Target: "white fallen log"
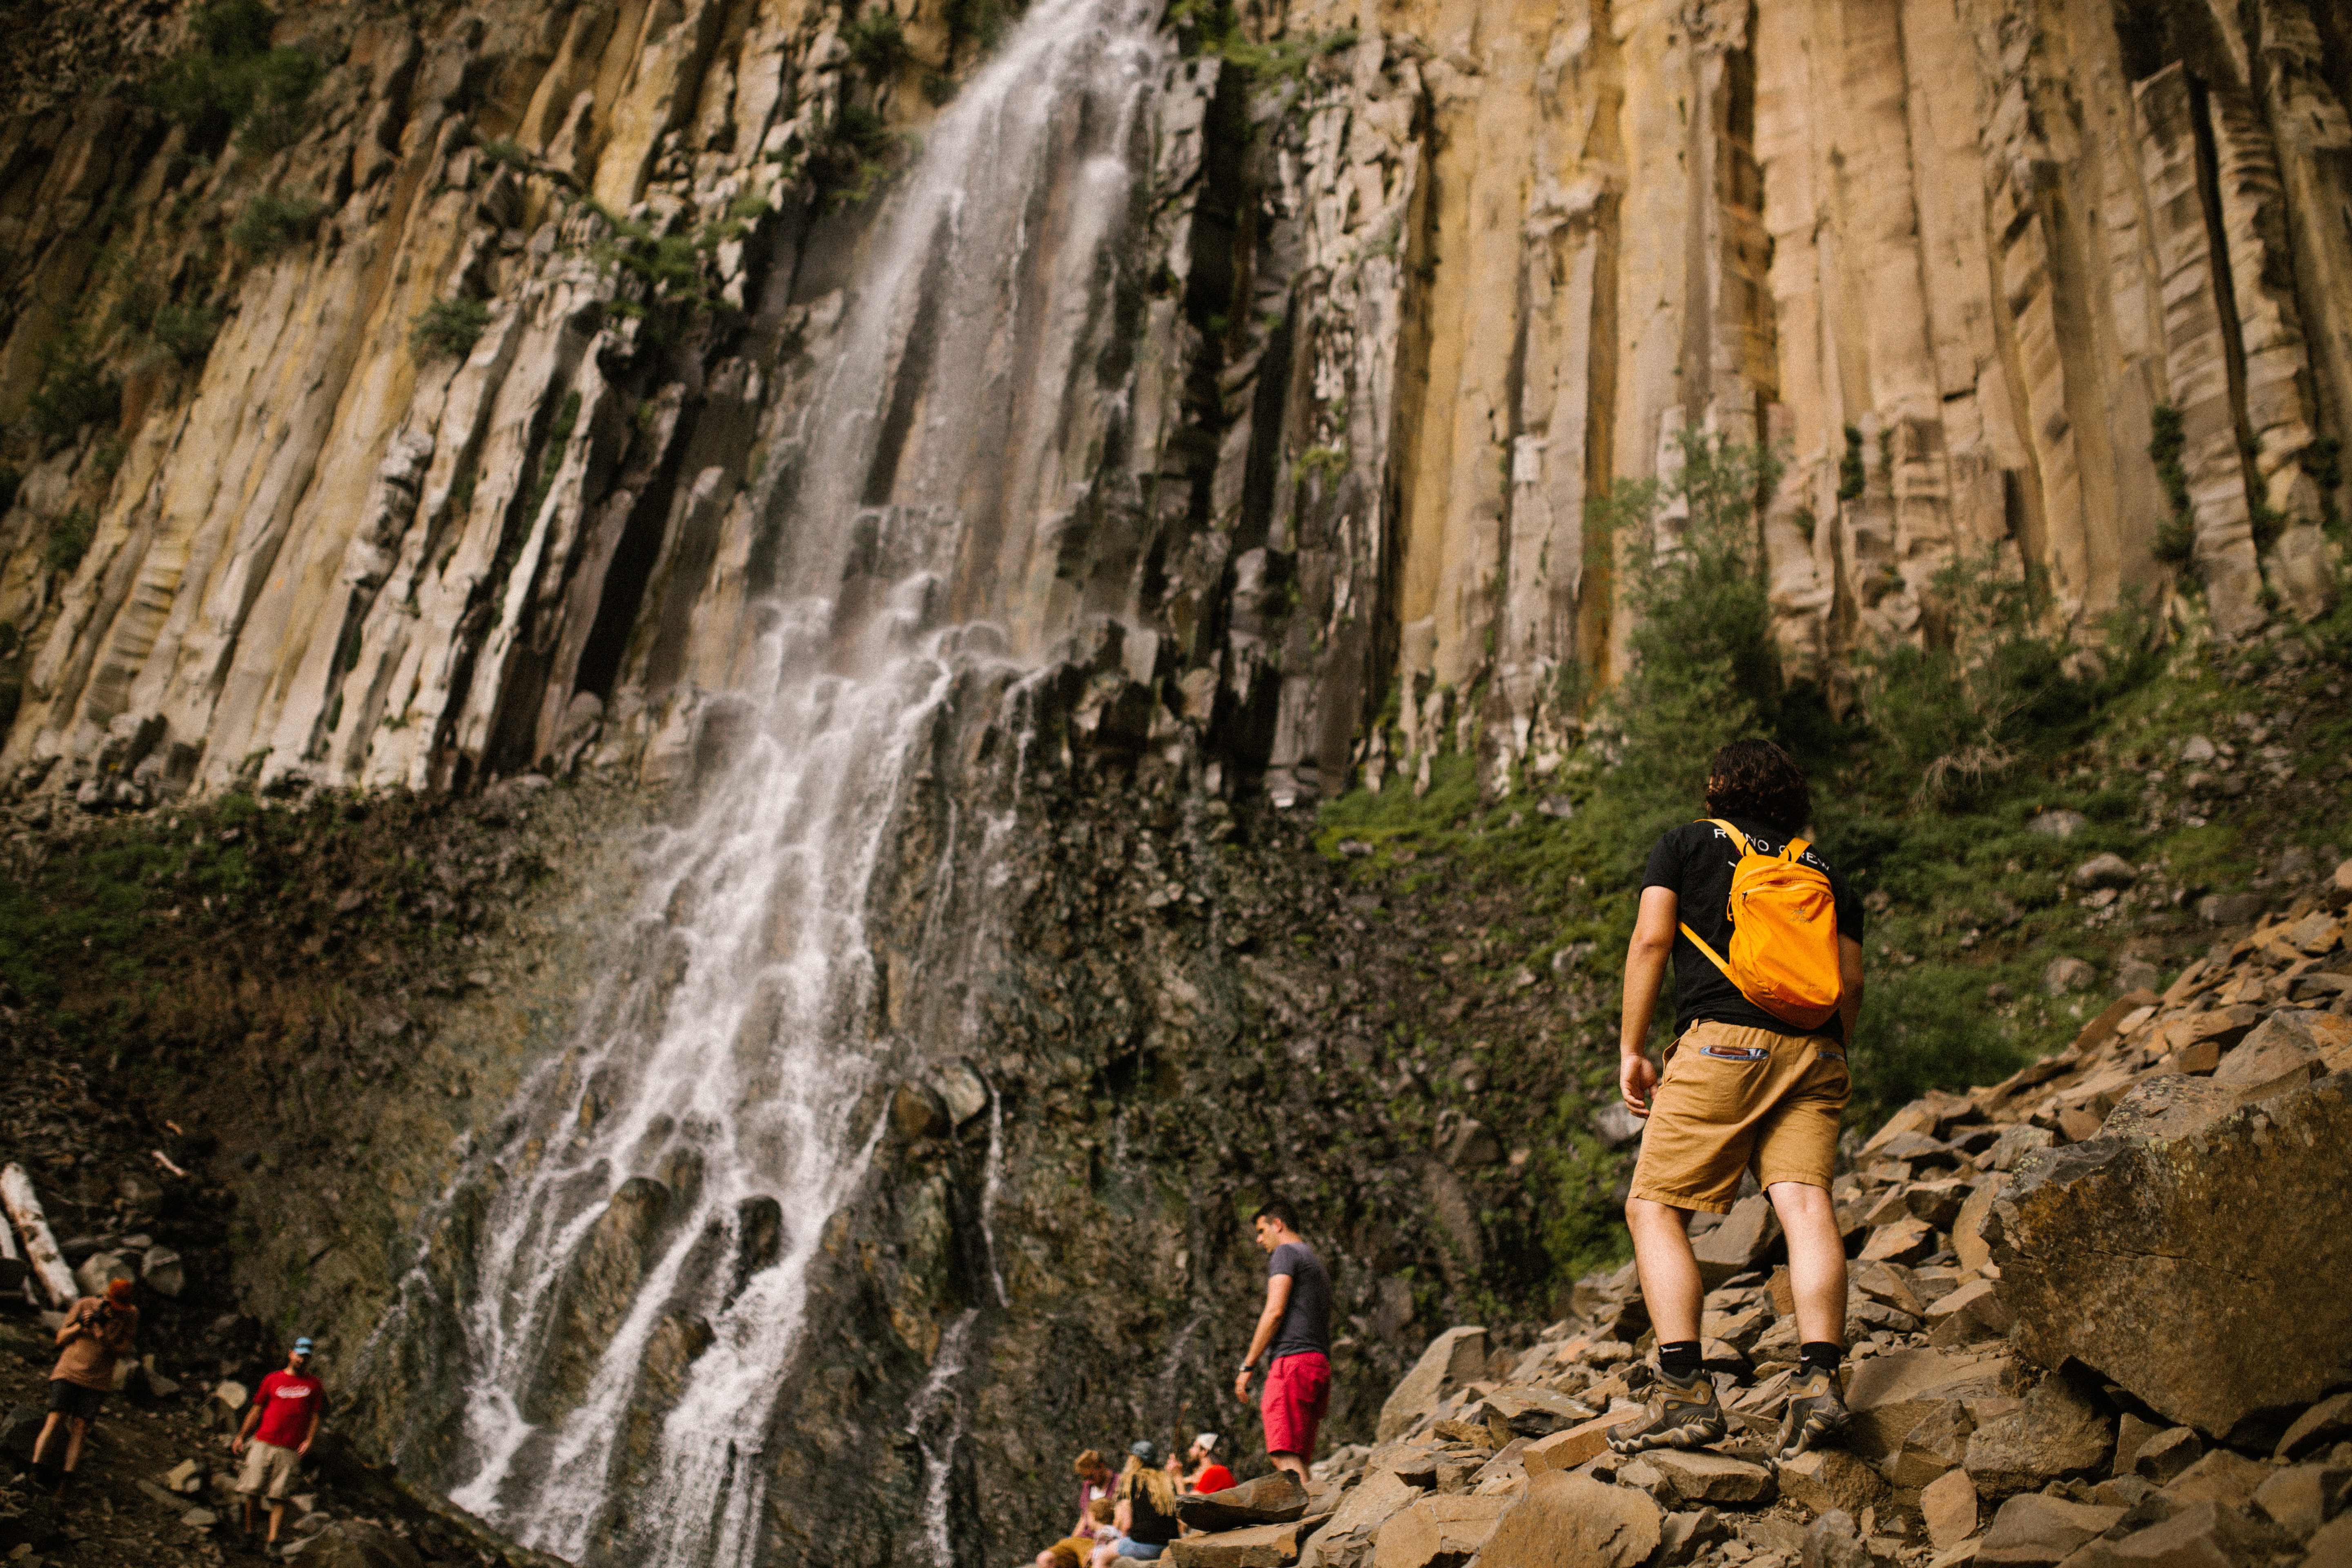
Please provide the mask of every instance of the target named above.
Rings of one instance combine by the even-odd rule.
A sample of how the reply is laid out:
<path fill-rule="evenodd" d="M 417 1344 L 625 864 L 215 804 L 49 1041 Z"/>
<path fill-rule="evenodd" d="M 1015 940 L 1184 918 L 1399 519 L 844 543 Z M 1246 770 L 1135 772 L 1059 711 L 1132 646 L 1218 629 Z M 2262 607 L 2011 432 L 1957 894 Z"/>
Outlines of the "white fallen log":
<path fill-rule="evenodd" d="M 49 1229 L 31 1181 L 22 1167 L 12 1163 L 0 1172 L 0 1204 L 23 1242 L 25 1254 L 35 1276 L 57 1310 L 69 1309 L 79 1293 L 71 1272 L 67 1267 Z"/>

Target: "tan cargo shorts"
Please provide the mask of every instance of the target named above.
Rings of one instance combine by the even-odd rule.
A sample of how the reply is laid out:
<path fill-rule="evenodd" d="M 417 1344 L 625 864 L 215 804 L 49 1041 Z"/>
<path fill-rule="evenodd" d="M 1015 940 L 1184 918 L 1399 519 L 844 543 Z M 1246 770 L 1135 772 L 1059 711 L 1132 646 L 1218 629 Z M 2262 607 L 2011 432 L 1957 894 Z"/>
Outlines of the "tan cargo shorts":
<path fill-rule="evenodd" d="M 273 1502 L 286 1500 L 298 1477 L 300 1457 L 295 1450 L 256 1440 L 249 1442 L 235 1490 L 246 1496 L 262 1495 Z"/>
<path fill-rule="evenodd" d="M 1828 1189 L 1833 1178 L 1842 1111 L 1850 1099 L 1851 1084 L 1844 1047 L 1832 1039 L 1702 1021 L 1667 1047 L 1664 1073 L 1655 1089 L 1630 1194 L 1680 1209 L 1728 1213 L 1745 1171 L 1753 1168 L 1762 1186 L 1786 1182 Z"/>

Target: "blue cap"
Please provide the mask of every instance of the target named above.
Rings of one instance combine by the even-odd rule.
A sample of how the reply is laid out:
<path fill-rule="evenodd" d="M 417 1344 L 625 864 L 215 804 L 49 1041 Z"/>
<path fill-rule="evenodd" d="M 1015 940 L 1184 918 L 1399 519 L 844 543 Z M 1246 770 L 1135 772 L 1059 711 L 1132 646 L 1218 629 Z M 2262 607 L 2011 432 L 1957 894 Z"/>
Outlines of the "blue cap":
<path fill-rule="evenodd" d="M 1148 1467 L 1160 1463 L 1160 1454 L 1156 1445 L 1148 1438 L 1132 1443 L 1129 1452 Z"/>
<path fill-rule="evenodd" d="M 293 1343 L 293 1353 L 307 1356 L 313 1352 L 313 1341 L 308 1337 L 299 1337 Z"/>

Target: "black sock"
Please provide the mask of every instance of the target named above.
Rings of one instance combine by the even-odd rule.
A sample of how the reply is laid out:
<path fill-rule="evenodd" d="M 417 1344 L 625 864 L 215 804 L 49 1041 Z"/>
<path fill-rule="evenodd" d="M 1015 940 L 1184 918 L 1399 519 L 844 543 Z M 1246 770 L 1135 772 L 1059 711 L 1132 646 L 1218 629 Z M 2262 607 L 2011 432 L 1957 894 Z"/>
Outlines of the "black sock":
<path fill-rule="evenodd" d="M 1801 1345 L 1801 1372 L 1807 1376 L 1818 1371 L 1834 1375 L 1840 1366 L 1843 1354 L 1843 1347 L 1831 1342 L 1807 1342 Z"/>
<path fill-rule="evenodd" d="M 1698 1376 L 1701 1367 L 1701 1342 L 1694 1340 L 1685 1342 L 1660 1342 L 1658 1349 L 1658 1365 L 1661 1374 L 1668 1380 L 1679 1384 L 1689 1384 Z"/>

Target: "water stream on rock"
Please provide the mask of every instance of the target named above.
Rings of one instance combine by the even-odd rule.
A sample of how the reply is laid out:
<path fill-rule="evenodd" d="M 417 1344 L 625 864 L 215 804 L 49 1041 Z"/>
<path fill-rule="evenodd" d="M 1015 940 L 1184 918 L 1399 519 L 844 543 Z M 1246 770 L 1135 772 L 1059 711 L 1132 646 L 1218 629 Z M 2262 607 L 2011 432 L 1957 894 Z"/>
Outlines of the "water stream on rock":
<path fill-rule="evenodd" d="M 1164 53 L 1154 0 L 1042 0 L 934 124 L 876 239 L 808 413 L 774 456 L 795 478 L 772 512 L 778 585 L 746 625 L 753 678 L 709 711 L 697 804 L 646 847 L 646 892 L 570 1049 L 529 1085 L 490 1169 L 498 1186 L 474 1251 L 473 1290 L 457 1308 L 470 1382 L 453 1499 L 526 1543 L 577 1560 L 668 1568 L 735 1568 L 760 1548 L 768 1440 L 808 1306 L 806 1278 L 828 1219 L 858 1184 L 881 1129 L 856 1117 L 860 1096 L 920 1045 L 887 1026 L 866 924 L 870 890 L 935 725 L 970 688 L 1003 695 L 1057 625 L 1034 574 L 1073 498 L 1053 492 L 1055 463 L 1024 460 L 1068 424 L 1068 402 L 1104 395 L 1087 362 L 1103 353 L 1118 243 L 1134 220 Z M 930 1491 L 944 1488 L 971 1314 L 940 1349 L 919 1426 Z M 957 879 L 987 878 L 1010 816 L 989 822 L 968 866 L 943 858 L 930 876 L 943 900 Z M 948 1037 L 980 1026 L 940 979 L 915 1011 Z M 970 952 L 969 930 L 930 932 L 932 952 Z M 991 1089 L 992 1188 L 1001 1108 Z M 952 1561 L 943 1524 L 929 1552 Z"/>

